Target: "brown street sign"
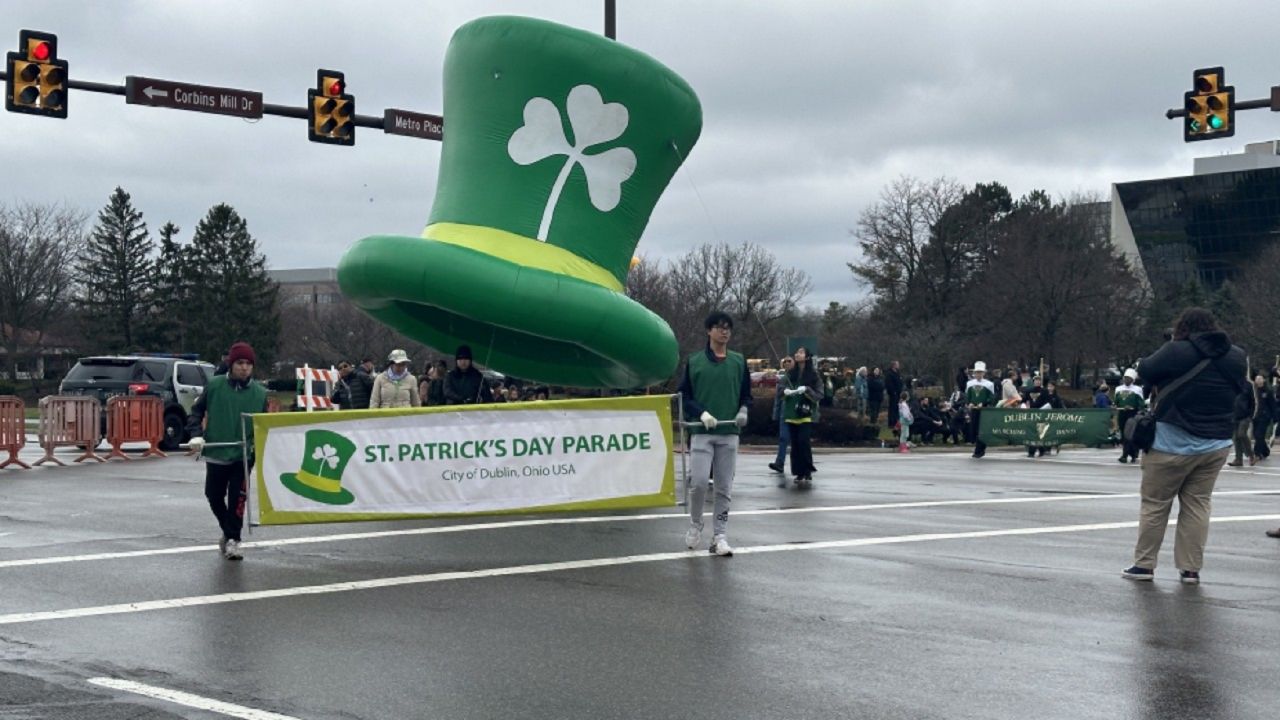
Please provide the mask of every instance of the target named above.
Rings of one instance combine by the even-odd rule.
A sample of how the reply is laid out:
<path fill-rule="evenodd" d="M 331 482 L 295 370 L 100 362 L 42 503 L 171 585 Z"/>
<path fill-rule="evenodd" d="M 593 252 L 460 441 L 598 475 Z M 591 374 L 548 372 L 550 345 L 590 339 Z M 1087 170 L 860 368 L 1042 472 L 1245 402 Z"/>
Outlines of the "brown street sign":
<path fill-rule="evenodd" d="M 263 117 L 263 93 L 238 89 L 214 87 L 127 75 L 126 80 L 126 103 L 234 116 L 254 119 Z"/>
<path fill-rule="evenodd" d="M 384 112 L 384 133 L 403 135 L 434 140 L 442 140 L 444 119 L 440 116 L 387 108 Z"/>

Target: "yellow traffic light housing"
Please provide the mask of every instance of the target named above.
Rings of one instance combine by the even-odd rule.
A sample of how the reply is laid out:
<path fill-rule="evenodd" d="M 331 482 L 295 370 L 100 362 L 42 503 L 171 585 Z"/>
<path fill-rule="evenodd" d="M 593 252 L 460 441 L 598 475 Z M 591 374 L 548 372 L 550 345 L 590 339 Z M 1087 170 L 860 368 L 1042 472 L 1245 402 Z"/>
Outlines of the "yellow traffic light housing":
<path fill-rule="evenodd" d="M 67 118 L 67 97 L 68 63 L 57 58 L 57 35 L 28 30 L 20 30 L 19 51 L 7 53 L 5 107 L 7 111 L 34 114 L 50 117 Z"/>
<path fill-rule="evenodd" d="M 308 91 L 308 108 L 309 116 L 308 139 L 315 142 L 352 146 L 355 140 L 354 107 L 354 97 L 346 93 L 344 73 L 321 69 L 317 71 L 317 87 Z"/>
<path fill-rule="evenodd" d="M 1185 94 L 1184 141 L 1188 142 L 1234 136 L 1235 88 L 1225 85 L 1225 75 L 1222 67 L 1196 69 L 1193 74 L 1193 89 Z"/>

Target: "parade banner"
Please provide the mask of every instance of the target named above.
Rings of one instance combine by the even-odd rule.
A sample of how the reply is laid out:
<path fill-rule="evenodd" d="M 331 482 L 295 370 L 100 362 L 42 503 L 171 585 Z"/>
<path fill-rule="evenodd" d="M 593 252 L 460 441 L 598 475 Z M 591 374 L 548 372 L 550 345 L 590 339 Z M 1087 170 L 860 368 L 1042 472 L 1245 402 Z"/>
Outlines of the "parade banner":
<path fill-rule="evenodd" d="M 1049 409 L 1045 410 L 985 408 L 981 410 L 979 424 L 979 439 L 989 445 L 1009 444 L 1020 445 L 1053 446 L 1067 444 L 1077 444 L 1096 447 L 1106 442 L 1110 435 L 1111 413 L 1109 409 L 1088 408 L 1076 409 Z"/>
<path fill-rule="evenodd" d="M 255 414 L 253 418 L 257 458 L 254 514 L 261 525 L 400 519 L 459 515 L 657 507 L 675 505 L 670 396 L 354 411 L 318 414 Z"/>

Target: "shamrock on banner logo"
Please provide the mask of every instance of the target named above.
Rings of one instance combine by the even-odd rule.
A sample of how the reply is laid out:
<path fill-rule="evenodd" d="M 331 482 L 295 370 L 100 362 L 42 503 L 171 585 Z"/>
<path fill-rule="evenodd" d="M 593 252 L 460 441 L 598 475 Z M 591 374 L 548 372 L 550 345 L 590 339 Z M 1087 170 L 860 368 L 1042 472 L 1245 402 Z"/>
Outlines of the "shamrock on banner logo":
<path fill-rule="evenodd" d="M 312 454 L 312 458 L 320 461 L 320 467 L 327 463 L 330 469 L 336 468 L 339 461 L 336 449 L 332 445 L 326 444 L 321 447 L 316 447 Z"/>
<path fill-rule="evenodd" d="M 584 154 L 589 148 L 619 138 L 626 128 L 630 117 L 627 108 L 620 103 L 605 103 L 599 91 L 590 85 L 578 85 L 571 90 L 567 99 L 567 112 L 574 139 L 572 146 L 566 138 L 559 108 L 551 101 L 542 97 L 534 97 L 527 102 L 523 110 L 524 125 L 517 129 L 508 141 L 508 154 L 519 165 L 530 165 L 553 156 L 564 155 L 567 159 L 554 184 L 540 224 L 537 239 L 546 242 L 556 205 L 574 165 L 581 165 L 586 177 L 589 197 L 593 206 L 604 213 L 613 210 L 620 202 L 622 183 L 632 176 L 636 167 L 636 154 L 629 148 L 621 147 L 590 155 Z"/>

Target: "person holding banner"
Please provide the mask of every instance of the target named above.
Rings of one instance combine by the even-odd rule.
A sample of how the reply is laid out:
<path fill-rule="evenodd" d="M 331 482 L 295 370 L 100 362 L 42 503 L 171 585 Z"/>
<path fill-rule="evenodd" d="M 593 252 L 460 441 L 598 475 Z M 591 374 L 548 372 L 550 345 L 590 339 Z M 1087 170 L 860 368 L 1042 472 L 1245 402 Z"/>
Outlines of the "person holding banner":
<path fill-rule="evenodd" d="M 228 353 L 229 373 L 211 378 L 194 405 L 188 418 L 189 448 L 206 462 L 205 495 L 222 531 L 219 550 L 227 560 L 239 560 L 243 558 L 240 545 L 247 490 L 245 454 L 247 448 L 249 453 L 247 467 L 253 466 L 253 437 L 252 424 L 247 424 L 243 433 L 241 413 L 266 413 L 268 397 L 265 387 L 251 378 L 256 358 L 253 348 L 246 342 L 238 342 L 232 345 Z M 217 445 L 206 450 L 206 443 Z M 247 439 L 247 445 L 241 445 L 242 438 Z"/>
<path fill-rule="evenodd" d="M 747 424 L 749 406 L 752 402 L 750 376 L 744 355 L 726 348 L 733 329 L 733 319 L 726 313 L 716 310 L 704 320 L 708 341 L 705 350 L 694 353 L 687 358 L 679 390 L 686 420 L 696 420 L 691 429 L 690 453 L 691 457 L 689 506 L 691 523 L 685 535 L 686 548 L 696 549 L 700 542 L 703 529 L 703 507 L 713 472 L 715 489 L 713 531 L 709 552 L 719 556 L 732 556 L 733 551 L 727 540 L 726 532 L 741 429 Z"/>
<path fill-rule="evenodd" d="M 972 457 L 979 458 L 984 457 L 987 445 L 980 438 L 980 417 L 982 408 L 994 406 L 996 402 L 995 388 L 993 383 L 985 378 L 986 370 L 986 364 L 982 361 L 976 361 L 971 372 L 973 376 L 965 386 L 965 399 L 970 409 L 970 431 L 975 445 L 975 449 Z"/>

